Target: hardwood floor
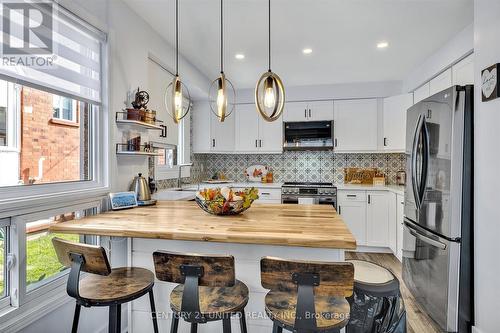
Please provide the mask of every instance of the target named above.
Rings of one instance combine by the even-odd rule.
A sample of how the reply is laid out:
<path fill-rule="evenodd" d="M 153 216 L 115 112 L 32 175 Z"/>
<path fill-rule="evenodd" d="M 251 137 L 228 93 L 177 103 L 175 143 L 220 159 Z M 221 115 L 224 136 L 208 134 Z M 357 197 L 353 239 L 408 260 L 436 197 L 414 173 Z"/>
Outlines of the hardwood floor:
<path fill-rule="evenodd" d="M 380 265 L 392 271 L 400 281 L 400 287 L 403 298 L 404 299 L 407 313 L 407 333 L 441 333 L 441 331 L 436 324 L 419 306 L 410 292 L 407 288 L 402 279 L 402 269 L 401 264 L 395 256 L 391 254 L 346 252 L 346 259 L 356 259 L 369 261 Z"/>

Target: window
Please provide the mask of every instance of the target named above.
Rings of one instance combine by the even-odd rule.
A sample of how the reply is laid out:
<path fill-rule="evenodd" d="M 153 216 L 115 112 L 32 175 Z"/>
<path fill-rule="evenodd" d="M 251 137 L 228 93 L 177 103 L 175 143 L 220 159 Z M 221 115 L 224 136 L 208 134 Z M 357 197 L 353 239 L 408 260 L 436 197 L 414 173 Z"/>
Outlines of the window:
<path fill-rule="evenodd" d="M 81 217 L 82 212 L 70 212 L 72 213 L 63 214 L 26 223 L 26 279 L 27 291 L 35 289 L 51 281 L 65 273 L 67 269 L 61 265 L 59 261 L 52 245 L 52 238 L 57 237 L 76 242 L 80 242 L 81 237 L 79 235 L 61 234 L 57 234 L 49 233 L 49 227 L 54 224 L 76 219 Z"/>
<path fill-rule="evenodd" d="M 50 36 L 53 43 L 52 54 L 53 65 L 51 68 L 31 66 L 23 61 L 12 66 L 5 62 L 0 63 L 0 165 L 0 206 L 8 202 L 15 202 L 21 205 L 20 200 L 34 202 L 36 198 L 70 191 L 93 192 L 105 193 L 107 185 L 107 171 L 108 148 L 107 125 L 108 117 L 101 104 L 107 93 L 102 88 L 106 86 L 107 72 L 105 67 L 107 54 L 106 35 L 62 7 L 54 4 L 52 17 L 53 23 Z M 11 36 L 19 38 L 16 31 L 10 30 Z M 0 35 L 8 32 L 0 26 Z"/>
<path fill-rule="evenodd" d="M 99 108 L 89 103 L 79 101 L 37 89 L 25 86 L 16 85 L 14 97 L 14 102 L 3 114 L 0 110 L 0 146 L 2 141 L 2 113 L 5 119 L 21 119 L 17 124 L 17 130 L 20 134 L 20 142 L 18 151 L 14 154 L 10 151 L 0 151 L 0 159 L 4 162 L 0 167 L 0 187 L 26 185 L 34 185 L 92 180 L 93 171 L 91 161 L 94 147 L 91 138 L 94 132 L 92 121 Z M 65 122 L 78 123 L 82 126 L 70 126 Z M 53 122 L 54 117 L 64 122 Z M 9 85 L 14 85 L 13 83 L 5 82 Z M 82 112 L 77 112 L 78 108 Z"/>
<path fill-rule="evenodd" d="M 57 95 L 53 95 L 53 118 L 73 122 L 77 122 L 77 101 L 66 97 L 62 97 Z"/>
<path fill-rule="evenodd" d="M 160 142 L 153 142 L 160 156 L 155 157 L 151 163 L 154 163 L 154 176 L 156 180 L 171 179 L 178 177 L 178 169 L 177 165 L 182 164 L 189 163 L 191 150 L 190 143 L 190 126 L 191 120 L 189 115 L 182 119 L 179 124 L 175 124 L 171 116 L 168 115 L 164 106 L 164 82 L 172 82 L 173 76 L 153 55 L 149 55 L 148 68 L 148 78 L 149 84 L 148 89 L 150 96 L 148 107 L 158 110 L 157 117 L 163 121 L 167 128 L 166 135 Z M 189 177 L 190 173 L 190 168 L 182 168 L 182 177 Z M 185 100 L 186 104 L 189 101 Z"/>

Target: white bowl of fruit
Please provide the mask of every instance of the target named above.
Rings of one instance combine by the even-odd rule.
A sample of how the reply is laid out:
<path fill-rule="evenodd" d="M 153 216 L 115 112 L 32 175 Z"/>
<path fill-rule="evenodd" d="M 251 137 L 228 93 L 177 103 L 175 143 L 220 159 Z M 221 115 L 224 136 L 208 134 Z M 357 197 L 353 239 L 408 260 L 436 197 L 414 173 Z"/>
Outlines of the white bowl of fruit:
<path fill-rule="evenodd" d="M 259 198 L 257 188 L 248 188 L 242 191 L 234 191 L 229 188 L 225 187 L 220 189 L 219 188 L 205 189 L 197 192 L 195 200 L 200 207 L 205 211 L 211 214 L 224 216 L 225 215 L 236 215 L 241 213 L 250 208 L 253 202 Z"/>

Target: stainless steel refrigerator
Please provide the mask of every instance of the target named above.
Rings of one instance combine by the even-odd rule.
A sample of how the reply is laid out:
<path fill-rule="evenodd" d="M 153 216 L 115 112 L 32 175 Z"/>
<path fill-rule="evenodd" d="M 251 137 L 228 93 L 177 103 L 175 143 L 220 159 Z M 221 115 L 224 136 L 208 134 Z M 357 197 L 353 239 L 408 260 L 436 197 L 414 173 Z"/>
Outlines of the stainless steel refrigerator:
<path fill-rule="evenodd" d="M 430 97 L 412 106 L 407 112 L 406 158 L 407 183 L 405 190 L 405 213 L 403 248 L 403 279 L 417 301 L 441 328 L 445 332 L 470 332 L 473 321 L 473 225 L 472 221 L 473 125 L 473 86 L 455 86 Z"/>

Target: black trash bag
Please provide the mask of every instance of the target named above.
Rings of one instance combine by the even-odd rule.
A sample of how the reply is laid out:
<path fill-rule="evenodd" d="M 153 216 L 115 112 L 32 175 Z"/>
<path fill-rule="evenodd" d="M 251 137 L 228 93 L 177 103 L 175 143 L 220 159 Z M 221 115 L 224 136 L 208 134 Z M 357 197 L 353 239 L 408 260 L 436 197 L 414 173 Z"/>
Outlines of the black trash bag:
<path fill-rule="evenodd" d="M 382 297 L 369 295 L 359 290 L 355 290 L 354 294 L 349 300 L 351 307 L 350 319 L 346 329 L 346 333 L 406 333 L 406 313 L 403 300 L 400 295 L 394 296 L 388 296 Z"/>

